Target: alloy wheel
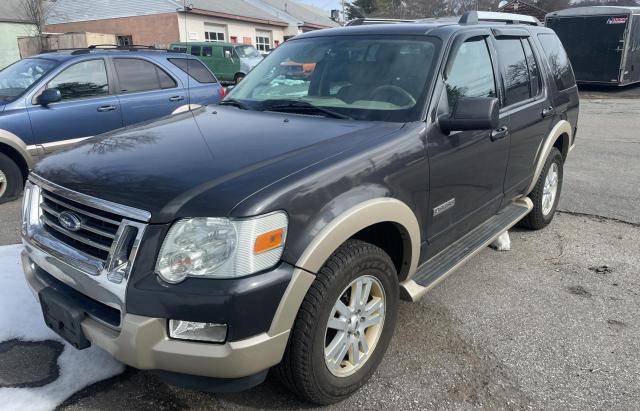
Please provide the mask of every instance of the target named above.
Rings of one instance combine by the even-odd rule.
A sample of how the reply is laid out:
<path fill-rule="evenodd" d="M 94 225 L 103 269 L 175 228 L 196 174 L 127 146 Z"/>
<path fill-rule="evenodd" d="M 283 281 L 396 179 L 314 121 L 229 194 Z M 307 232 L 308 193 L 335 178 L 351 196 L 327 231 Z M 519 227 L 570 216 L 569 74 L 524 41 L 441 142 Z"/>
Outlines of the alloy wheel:
<path fill-rule="evenodd" d="M 546 176 L 543 189 L 542 202 L 542 211 L 543 215 L 547 216 L 551 211 L 555 202 L 558 187 L 559 177 L 559 169 L 558 164 L 554 162 L 550 166 Z"/>
<path fill-rule="evenodd" d="M 351 375 L 360 369 L 366 362 L 374 351 L 382 332 L 385 316 L 385 305 L 386 301 L 384 290 L 379 280 L 372 276 L 365 275 L 355 279 L 350 285 L 345 288 L 334 305 L 326 326 L 324 355 L 326 365 L 332 374 L 338 377 L 345 377 Z"/>
<path fill-rule="evenodd" d="M 4 194 L 6 192 L 8 183 L 6 175 L 1 169 L 0 171 L 0 196 L 1 198 Z"/>

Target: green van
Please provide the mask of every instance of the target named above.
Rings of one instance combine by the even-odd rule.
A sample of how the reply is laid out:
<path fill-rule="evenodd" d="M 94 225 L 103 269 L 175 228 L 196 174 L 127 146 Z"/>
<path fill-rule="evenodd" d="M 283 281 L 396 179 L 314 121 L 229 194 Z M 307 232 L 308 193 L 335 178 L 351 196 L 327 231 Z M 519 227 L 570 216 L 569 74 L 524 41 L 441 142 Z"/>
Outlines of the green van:
<path fill-rule="evenodd" d="M 262 60 L 262 56 L 252 45 L 227 43 L 223 42 L 180 42 L 170 44 L 170 50 L 186 53 L 199 57 L 202 62 L 210 68 L 221 82 L 232 82 L 237 83 L 242 80 L 249 71 Z"/>

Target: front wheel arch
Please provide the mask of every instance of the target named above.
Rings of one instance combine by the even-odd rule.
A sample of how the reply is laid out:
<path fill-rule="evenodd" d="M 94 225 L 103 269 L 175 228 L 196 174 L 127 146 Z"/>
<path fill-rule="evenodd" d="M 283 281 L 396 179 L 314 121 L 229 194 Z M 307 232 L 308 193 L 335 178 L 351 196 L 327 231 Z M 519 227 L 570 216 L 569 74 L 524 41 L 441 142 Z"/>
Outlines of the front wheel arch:
<path fill-rule="evenodd" d="M 352 207 L 342 213 L 326 225 L 313 239 L 304 250 L 294 265 L 312 273 L 317 273 L 333 253 L 337 249 L 348 240 L 364 234 L 369 227 L 384 224 L 377 227 L 389 227 L 388 223 L 396 228 L 402 240 L 402 259 L 399 265 L 398 276 L 403 280 L 410 277 L 415 271 L 418 263 L 420 248 L 420 231 L 417 219 L 414 213 L 405 203 L 393 198 L 375 198 L 363 202 Z M 374 245 L 377 241 L 371 241 Z"/>

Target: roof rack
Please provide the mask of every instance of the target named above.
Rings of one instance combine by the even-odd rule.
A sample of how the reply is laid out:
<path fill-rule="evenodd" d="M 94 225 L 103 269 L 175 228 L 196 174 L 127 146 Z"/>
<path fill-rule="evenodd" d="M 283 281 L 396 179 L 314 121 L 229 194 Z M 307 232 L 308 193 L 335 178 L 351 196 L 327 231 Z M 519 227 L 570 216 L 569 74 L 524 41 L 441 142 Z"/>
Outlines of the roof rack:
<path fill-rule="evenodd" d="M 509 13 L 482 11 L 466 11 L 459 19 L 456 17 L 445 17 L 421 19 L 414 20 L 398 19 L 368 18 L 359 18 L 348 21 L 344 26 L 352 26 L 397 23 L 422 23 L 445 22 L 453 22 L 457 21 L 460 24 L 477 24 L 480 22 L 491 22 L 507 24 L 524 24 L 537 26 L 541 25 L 540 21 L 535 17 L 526 15 Z"/>
<path fill-rule="evenodd" d="M 140 49 L 156 49 L 156 47 L 152 45 L 151 46 L 145 45 L 133 45 L 123 46 L 115 44 L 94 44 L 96 45 L 91 45 L 86 48 L 91 49 L 114 49 L 112 48 L 119 49 L 133 49 L 131 48 Z"/>
<path fill-rule="evenodd" d="M 92 52 L 99 51 L 146 51 L 169 52 L 178 52 L 174 50 L 160 49 L 154 46 L 138 45 L 125 46 L 121 46 L 110 44 L 99 44 L 95 45 L 92 45 L 85 48 L 64 48 L 58 49 L 44 50 L 43 53 L 50 53 L 62 51 L 70 51 L 72 55 L 88 54 Z"/>
<path fill-rule="evenodd" d="M 374 25 L 372 24 L 384 24 L 405 23 L 413 23 L 417 20 L 395 19 L 373 18 L 356 18 L 345 23 L 345 26 Z"/>
<path fill-rule="evenodd" d="M 462 16 L 459 21 L 460 24 L 478 24 L 478 22 L 493 22 L 509 24 L 524 24 L 537 26 L 541 25 L 540 21 L 535 17 L 526 15 L 510 13 L 479 11 L 467 11 Z"/>

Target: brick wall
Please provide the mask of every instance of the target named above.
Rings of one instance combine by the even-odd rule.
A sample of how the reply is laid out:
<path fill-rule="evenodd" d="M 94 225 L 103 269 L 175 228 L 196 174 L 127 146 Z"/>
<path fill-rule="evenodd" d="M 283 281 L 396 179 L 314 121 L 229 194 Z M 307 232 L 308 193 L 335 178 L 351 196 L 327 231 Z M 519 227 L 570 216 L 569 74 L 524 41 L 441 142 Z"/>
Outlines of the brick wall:
<path fill-rule="evenodd" d="M 119 35 L 131 35 L 135 45 L 154 45 L 162 47 L 167 47 L 170 43 L 175 42 L 180 40 L 180 33 L 178 25 L 178 18 L 177 13 L 167 13 L 147 16 L 138 16 L 80 22 L 76 22 L 48 25 L 46 31 L 59 33 L 70 32 L 86 32 L 103 33 Z"/>

